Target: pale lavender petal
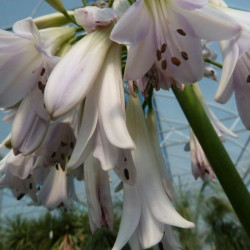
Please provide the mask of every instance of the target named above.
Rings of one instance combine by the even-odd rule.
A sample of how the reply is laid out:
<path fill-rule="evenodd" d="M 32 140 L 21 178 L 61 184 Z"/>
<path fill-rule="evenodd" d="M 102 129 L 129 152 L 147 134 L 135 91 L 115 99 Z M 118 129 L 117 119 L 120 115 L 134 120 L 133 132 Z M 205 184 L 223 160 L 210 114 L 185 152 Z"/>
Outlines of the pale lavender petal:
<path fill-rule="evenodd" d="M 156 49 L 156 42 L 154 37 L 154 33 L 153 28 L 151 23 L 147 28 L 148 29 L 148 33 L 146 37 L 145 37 L 143 41 L 139 42 L 134 46 L 131 46 L 128 51 L 128 55 L 124 76 L 124 80 L 128 81 L 131 80 L 135 80 L 140 78 L 146 74 L 149 71 L 153 64 L 155 59 Z"/>
<path fill-rule="evenodd" d="M 223 58 L 223 69 L 221 78 L 219 86 L 215 95 L 215 99 L 216 101 L 221 103 L 225 103 L 228 101 L 232 94 L 233 90 L 232 79 L 230 79 L 236 65 L 239 54 L 239 49 L 236 42 L 234 41 L 224 41 L 220 42 L 220 44 L 221 49 Z"/>
<path fill-rule="evenodd" d="M 117 15 L 119 16 L 119 18 L 127 11 L 130 6 L 130 4 L 128 0 L 116 0 L 115 2 L 114 0 L 112 7 Z"/>
<path fill-rule="evenodd" d="M 151 146 L 150 140 L 148 135 L 143 112 L 139 99 L 139 97 L 135 98 L 130 97 L 129 102 L 127 108 L 127 122 L 129 131 L 136 144 L 135 157 L 134 162 L 136 167 L 137 179 L 139 189 L 146 201 L 150 211 L 156 219 L 160 222 L 185 228 L 194 226 L 194 224 L 182 218 L 174 208 L 167 196 L 165 192 L 161 183 L 160 175 L 157 168 L 157 163 L 154 157 L 153 150 Z"/>
<path fill-rule="evenodd" d="M 149 27 L 151 26 L 151 22 L 153 22 L 152 18 L 147 8 L 144 3 L 144 1 L 136 1 L 119 20 L 112 30 L 110 38 L 114 41 L 118 43 L 124 44 L 132 46 L 148 36 Z"/>
<path fill-rule="evenodd" d="M 150 211 L 147 204 L 146 203 L 142 201 L 142 209 L 141 216 L 139 224 L 137 231 L 141 244 L 142 248 L 145 249 L 152 247 L 152 246 L 157 244 L 161 239 L 163 235 L 164 231 L 164 224 L 158 221 L 153 215 Z"/>
<path fill-rule="evenodd" d="M 24 19 L 15 23 L 13 26 L 13 30 L 17 35 L 21 37 L 29 40 L 33 40 L 36 42 L 40 40 L 40 35 L 38 30 L 34 22 L 33 21 L 31 17 Z"/>
<path fill-rule="evenodd" d="M 209 41 L 216 40 L 223 40 L 227 39 L 232 38 L 240 33 L 241 29 L 240 25 L 232 18 L 228 15 L 224 14 L 223 12 L 219 11 L 205 5 L 203 8 L 192 11 L 188 11 L 182 12 L 188 20 L 192 25 L 197 35 L 201 38 Z"/>
<path fill-rule="evenodd" d="M 95 144 L 94 137 L 94 133 L 96 129 L 97 125 L 98 117 L 98 111 L 96 103 L 98 102 L 96 93 L 97 89 L 96 88 L 92 88 L 87 98 L 86 99 L 84 107 L 83 117 L 79 131 L 78 137 L 72 154 L 70 160 L 67 165 L 67 166 L 71 168 L 75 168 L 82 164 L 83 162 L 94 148 Z"/>
<path fill-rule="evenodd" d="M 43 205 L 49 209 L 53 209 L 59 206 L 68 207 L 69 204 L 67 192 L 67 176 L 65 171 L 61 170 L 61 168 L 58 168 L 58 170 L 54 167 L 52 167 L 41 189 L 38 194 L 37 199 L 38 197 L 38 204 L 39 204 Z"/>
<path fill-rule="evenodd" d="M 88 214 L 90 225 L 90 227 L 93 234 L 98 228 L 102 227 L 102 214 L 100 202 L 99 197 L 99 180 L 98 176 L 100 171 L 100 166 L 99 161 L 95 159 L 95 158 L 91 155 L 86 159 L 84 167 L 85 189 L 88 207 Z"/>
<path fill-rule="evenodd" d="M 112 249 L 113 250 L 120 250 L 129 240 L 135 231 L 139 223 L 139 221 L 141 213 L 141 201 L 140 196 L 136 187 L 132 187 L 125 184 L 124 183 L 123 200 L 123 208 L 122 217 L 116 241 Z"/>
<path fill-rule="evenodd" d="M 104 130 L 101 124 L 98 124 L 95 132 L 94 139 L 95 146 L 93 152 L 93 156 L 97 158 L 101 162 L 101 166 L 103 170 L 107 170 L 106 171 L 114 168 L 117 162 L 118 158 L 118 148 L 111 144 L 107 138 L 105 134 Z"/>
<path fill-rule="evenodd" d="M 235 71 L 233 75 L 233 83 L 235 92 L 235 96 L 238 110 L 238 112 L 243 123 L 247 129 L 250 129 L 250 114 L 249 110 L 250 100 L 249 95 L 250 97 L 250 63 L 249 65 L 250 59 L 250 55 L 249 51 L 241 57 L 237 63 Z"/>
<path fill-rule="evenodd" d="M 22 102 L 18 110 L 13 123 L 11 135 L 11 142 L 13 149 L 15 153 L 21 153 L 25 155 L 29 154 L 38 148 L 45 136 L 49 126 L 50 120 L 47 114 L 47 119 L 45 119 L 38 114 L 34 108 L 34 105 L 28 95 Z M 43 108 L 45 107 L 40 107 Z"/>
<path fill-rule="evenodd" d="M 187 10 L 192 10 L 202 8 L 206 3 L 207 5 L 208 0 L 174 0 L 175 4 L 176 4 L 180 7 Z"/>
<path fill-rule="evenodd" d="M 121 72 L 120 53 L 120 46 L 115 44 L 110 48 L 110 49 L 106 58 L 104 66 L 101 71 L 97 79 L 97 81 L 100 85 L 99 110 L 100 114 L 100 121 L 102 125 L 106 135 L 110 143 L 119 148 L 127 148 L 131 149 L 134 148 L 134 144 L 130 136 L 126 126 L 125 117 L 125 110 L 123 110 L 124 104 L 125 102 L 124 97 L 123 84 Z"/>
<path fill-rule="evenodd" d="M 60 46 L 66 42 L 75 35 L 75 28 L 66 26 L 62 27 L 60 27 L 50 28 L 39 30 L 40 34 L 40 43 L 36 47 L 38 51 L 40 50 L 44 51 L 46 50 L 52 55 L 54 55 L 60 47 Z"/>
<path fill-rule="evenodd" d="M 76 9 L 74 12 L 74 15 L 77 23 L 83 27 L 88 33 L 92 32 L 100 28 L 105 27 L 109 25 L 115 21 L 117 21 L 118 18 L 116 14 L 113 9 L 109 8 L 105 8 L 101 9 L 95 6 L 86 6 L 88 7 Z"/>
<path fill-rule="evenodd" d="M 24 156 L 20 154 L 17 156 L 14 155 L 12 151 L 11 152 L 6 163 L 8 166 L 8 171 L 13 175 L 21 179 L 26 179 L 29 175 L 31 171 L 34 167 L 35 163 L 35 157 L 31 155 L 29 156 Z"/>
<path fill-rule="evenodd" d="M 15 104 L 26 95 L 31 90 L 33 86 L 37 84 L 39 78 L 43 63 L 43 59 L 37 52 L 34 47 L 29 45 L 23 48 L 19 48 L 16 52 L 14 47 L 14 51 L 13 55 L 12 52 L 7 52 L 7 55 L 5 52 L 1 53 L 0 58 L 0 75 L 1 79 L 0 94 L 0 106 L 5 107 L 11 106 Z"/>
<path fill-rule="evenodd" d="M 101 68 L 107 52 L 112 42 L 108 37 L 109 32 L 109 28 L 106 28 L 89 34 L 77 43 L 61 60 L 56 66 L 52 72 L 45 88 L 45 104 L 48 111 L 53 118 L 56 118 L 63 115 L 75 107 L 79 102 L 83 100 L 95 81 L 98 74 Z"/>
<path fill-rule="evenodd" d="M 118 158 L 116 166 L 114 169 L 115 172 L 122 181 L 130 185 L 134 185 L 136 181 L 136 171 L 133 158 L 134 153 L 133 150 L 123 149 L 119 149 L 118 152 Z"/>

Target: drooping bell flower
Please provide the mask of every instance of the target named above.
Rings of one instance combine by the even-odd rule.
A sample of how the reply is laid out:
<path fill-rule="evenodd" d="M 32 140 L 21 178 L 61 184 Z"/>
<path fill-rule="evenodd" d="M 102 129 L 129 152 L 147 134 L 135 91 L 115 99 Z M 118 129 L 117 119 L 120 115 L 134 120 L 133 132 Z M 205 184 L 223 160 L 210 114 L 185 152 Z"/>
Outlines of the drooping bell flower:
<path fill-rule="evenodd" d="M 31 18 L 29 18 L 16 22 L 13 26 L 14 33 L 2 30 L 0 30 L 0 77 L 1 81 L 0 92 L 0 107 L 8 107 L 14 105 L 27 95 L 30 90 L 36 85 L 40 88 L 44 88 L 45 81 L 51 70 L 50 66 L 55 64 L 58 60 L 58 58 L 53 56 L 54 54 L 60 46 L 75 34 L 75 28 L 65 27 L 44 29 L 39 31 Z"/>
<path fill-rule="evenodd" d="M 147 0 L 137 0 L 118 21 L 111 33 L 111 39 L 119 43 L 125 44 L 129 46 L 128 55 L 125 71 L 125 80 L 134 80 L 139 79 L 149 71 L 153 65 L 157 68 L 158 74 L 163 76 L 168 81 L 183 83 L 192 83 L 201 79 L 204 73 L 204 64 L 202 54 L 202 48 L 201 39 L 212 40 L 218 40 L 227 39 L 233 37 L 239 33 L 240 28 L 233 19 L 207 6 L 206 1 L 182 0 L 175 1 L 171 0 L 157 0 L 153 1 Z"/>
<path fill-rule="evenodd" d="M 222 103 L 226 103 L 230 98 L 235 91 L 235 95 L 238 111 L 241 119 L 246 128 L 250 130 L 250 122 L 249 101 L 250 87 L 249 89 L 250 75 L 249 71 L 250 43 L 249 44 L 250 36 L 250 14 L 249 12 L 228 8 L 226 4 L 223 0 L 209 0 L 210 5 L 222 13 L 227 15 L 231 18 L 238 22 L 241 28 L 240 34 L 233 39 L 219 42 L 223 58 L 223 68 L 219 86 L 215 96 L 215 101 Z"/>
<path fill-rule="evenodd" d="M 142 248 L 148 248 L 158 243 L 162 239 L 165 224 L 186 228 L 193 227 L 194 225 L 180 216 L 171 203 L 163 187 L 160 174 L 147 130 L 144 115 L 138 97 L 134 98 L 130 97 L 126 112 L 127 116 L 127 125 L 132 138 L 135 142 L 136 146 L 135 150 L 132 150 L 132 155 L 136 170 L 136 181 L 134 186 L 131 186 L 124 183 L 123 187 L 124 197 L 122 218 L 117 238 L 113 250 L 121 249 L 129 240 L 133 234 L 137 234 Z"/>
<path fill-rule="evenodd" d="M 90 223 L 90 227 L 93 234 L 98 228 L 106 224 L 112 231 L 113 227 L 113 208 L 111 195 L 109 183 L 109 176 L 108 172 L 103 170 L 101 167 L 99 160 L 90 155 L 85 162 L 84 167 L 85 189 L 88 207 L 88 214 Z"/>

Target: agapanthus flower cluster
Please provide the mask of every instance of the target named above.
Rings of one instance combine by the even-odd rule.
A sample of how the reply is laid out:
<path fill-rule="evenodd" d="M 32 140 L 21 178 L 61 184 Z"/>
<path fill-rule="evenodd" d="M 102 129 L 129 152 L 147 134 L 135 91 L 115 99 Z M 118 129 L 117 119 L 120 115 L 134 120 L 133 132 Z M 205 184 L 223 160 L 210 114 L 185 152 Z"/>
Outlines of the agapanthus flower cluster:
<path fill-rule="evenodd" d="M 219 102 L 226 102 L 234 89 L 240 116 L 243 122 L 249 128 L 248 94 L 250 78 L 249 64 L 250 34 L 249 13 L 232 10 L 218 1 L 172 0 L 139 0 L 133 1 L 115 0 L 111 8 L 88 7 L 75 9 L 74 16 L 77 26 L 73 25 L 37 29 L 36 20 L 28 18 L 15 23 L 12 32 L 0 30 L 0 107 L 9 112 L 6 120 L 13 120 L 11 134 L 4 143 L 11 148 L 9 152 L 0 163 L 1 178 L 0 187 L 9 187 L 18 201 L 27 194 L 31 197 L 33 205 L 42 205 L 50 209 L 62 208 L 66 211 L 77 198 L 74 186 L 75 179 L 84 181 L 89 213 L 90 227 L 93 232 L 105 224 L 112 230 L 113 224 L 113 209 L 109 178 L 110 171 L 114 171 L 123 184 L 123 211 L 119 233 L 113 249 L 121 249 L 128 242 L 139 248 L 148 248 L 166 239 L 170 245 L 177 245 L 169 225 L 185 228 L 192 228 L 194 224 L 184 219 L 175 209 L 172 203 L 174 195 L 160 151 L 155 124 L 151 120 L 153 112 L 151 108 L 146 120 L 140 103 L 139 90 L 146 98 L 150 89 L 168 89 L 172 86 L 178 86 L 181 92 L 186 84 L 191 84 L 200 80 L 204 75 L 216 79 L 216 75 L 204 61 L 204 56 L 216 59 L 204 45 L 204 41 L 219 41 L 224 62 L 221 80 L 216 97 Z M 191 153 L 201 155 L 201 147 L 195 142 L 191 142 Z M 126 105 L 125 101 L 124 85 L 129 82 L 131 95 Z M 57 1 L 52 5 L 64 13 L 62 2 Z M 214 181 L 214 173 L 209 170 L 209 174 Z M 194 172 L 203 179 L 204 174 Z M 209 163 L 203 162 L 207 171 Z M 193 161 L 193 167 L 201 164 Z"/>

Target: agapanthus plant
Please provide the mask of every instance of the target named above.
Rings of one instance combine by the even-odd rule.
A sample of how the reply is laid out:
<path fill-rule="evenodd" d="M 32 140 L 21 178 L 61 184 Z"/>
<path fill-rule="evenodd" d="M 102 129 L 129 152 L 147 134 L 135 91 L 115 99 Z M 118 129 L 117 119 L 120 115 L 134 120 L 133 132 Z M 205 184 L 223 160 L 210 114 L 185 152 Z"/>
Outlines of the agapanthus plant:
<path fill-rule="evenodd" d="M 224 62 L 221 80 L 216 97 L 226 102 L 234 88 L 241 118 L 248 128 L 249 118 L 246 114 L 248 105 L 249 59 L 249 26 L 248 13 L 229 10 L 222 1 L 168 0 L 139 0 L 135 1 L 119 0 L 110 1 L 105 7 L 87 6 L 87 2 L 83 1 L 85 8 L 74 9 L 74 15 L 66 10 L 60 0 L 48 2 L 62 14 L 60 16 L 53 14 L 43 19 L 35 20 L 28 18 L 14 24 L 12 32 L 0 31 L 0 106 L 12 113 L 5 119 L 14 120 L 11 135 L 0 146 L 8 145 L 10 151 L 0 163 L 0 187 L 9 187 L 17 199 L 22 199 L 27 193 L 32 199 L 32 205 L 42 205 L 50 209 L 61 208 L 66 212 L 78 198 L 75 193 L 74 180 L 85 181 L 85 187 L 90 225 L 92 232 L 105 225 L 112 229 L 114 212 L 112 202 L 110 184 L 110 173 L 113 169 L 123 186 L 123 209 L 119 233 L 113 249 L 121 249 L 128 241 L 133 247 L 148 248 L 162 241 L 161 246 L 178 246 L 170 225 L 185 228 L 193 228 L 194 224 L 186 220 L 176 211 L 172 202 L 177 202 L 159 145 L 157 130 L 152 102 L 153 90 L 172 88 L 192 128 L 192 136 L 191 149 L 194 174 L 203 178 L 208 171 L 212 180 L 216 174 L 246 229 L 249 225 L 246 219 L 249 204 L 246 189 L 234 168 L 217 135 L 223 136 L 223 132 L 234 135 L 217 121 L 197 92 L 193 83 L 206 76 L 217 80 L 216 73 L 209 63 L 216 59 L 216 55 L 204 45 L 205 41 L 220 41 Z M 236 198 L 232 191 L 232 186 L 226 178 L 233 178 L 239 194 Z M 228 177 L 224 176 L 219 164 L 227 167 Z M 214 157 L 213 148 L 218 151 L 219 157 Z M 128 85 L 129 102 L 125 94 Z M 37 29 L 45 25 L 47 29 Z M 244 204 L 244 208 L 238 204 Z"/>

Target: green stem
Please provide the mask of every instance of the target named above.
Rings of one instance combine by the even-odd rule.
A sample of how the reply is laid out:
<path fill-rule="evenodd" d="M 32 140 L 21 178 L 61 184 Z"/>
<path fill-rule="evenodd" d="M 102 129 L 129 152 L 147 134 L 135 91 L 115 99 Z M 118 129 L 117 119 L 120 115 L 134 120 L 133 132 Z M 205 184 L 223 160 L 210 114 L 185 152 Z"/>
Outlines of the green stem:
<path fill-rule="evenodd" d="M 84 7 L 88 6 L 88 4 L 86 0 L 82 0 L 82 2 L 84 6 Z"/>
<path fill-rule="evenodd" d="M 217 67 L 221 69 L 223 68 L 223 65 L 215 61 L 211 60 L 207 58 L 204 58 L 204 61 L 211 64 L 216 66 Z"/>
<path fill-rule="evenodd" d="M 112 7 L 114 0 L 109 0 L 108 5 L 107 7 L 112 8 Z"/>
<path fill-rule="evenodd" d="M 183 92 L 173 86 L 172 89 L 188 121 L 200 143 L 206 155 L 208 160 L 212 167 L 231 204 L 235 212 L 249 236 L 250 236 L 250 218 L 249 214 L 250 210 L 250 195 L 227 152 L 219 139 L 196 94 L 192 85 L 186 86 Z"/>

